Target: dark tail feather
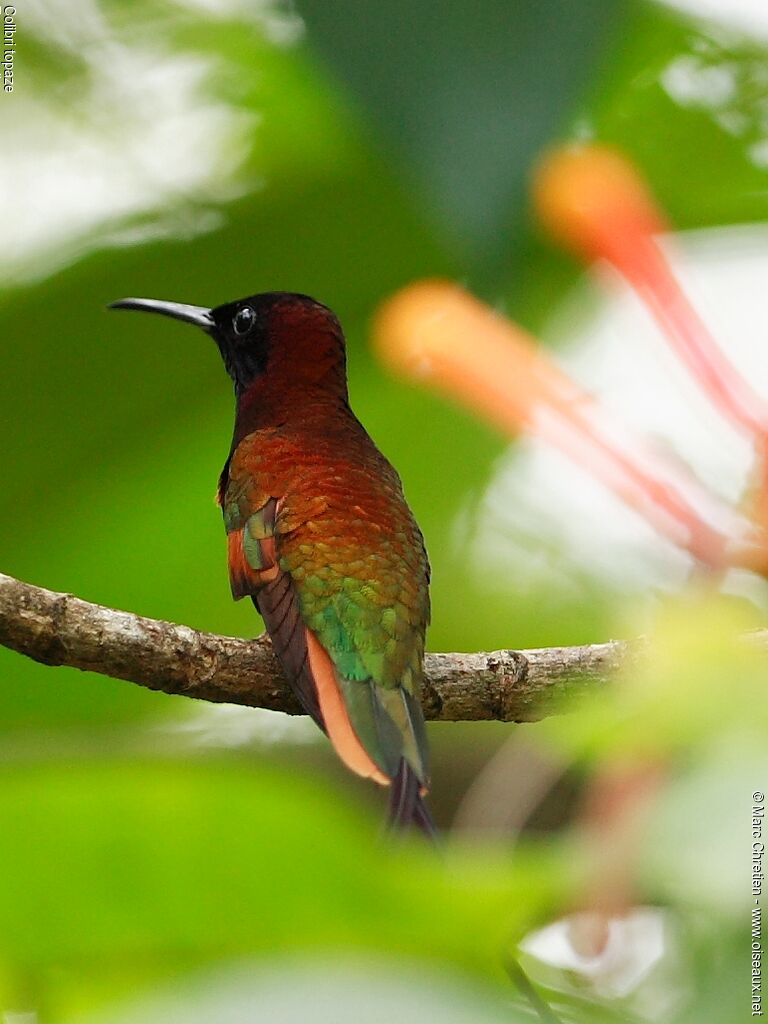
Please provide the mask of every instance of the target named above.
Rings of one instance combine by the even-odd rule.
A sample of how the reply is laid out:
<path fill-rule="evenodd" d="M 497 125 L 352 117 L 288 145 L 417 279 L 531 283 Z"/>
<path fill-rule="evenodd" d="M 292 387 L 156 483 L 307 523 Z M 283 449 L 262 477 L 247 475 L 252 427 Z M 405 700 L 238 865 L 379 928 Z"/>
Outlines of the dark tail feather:
<path fill-rule="evenodd" d="M 389 809 L 389 826 L 392 831 L 400 831 L 414 824 L 428 837 L 433 840 L 437 840 L 437 832 L 428 809 L 420 792 L 421 782 L 406 759 L 401 759 L 397 773 L 392 782 Z"/>

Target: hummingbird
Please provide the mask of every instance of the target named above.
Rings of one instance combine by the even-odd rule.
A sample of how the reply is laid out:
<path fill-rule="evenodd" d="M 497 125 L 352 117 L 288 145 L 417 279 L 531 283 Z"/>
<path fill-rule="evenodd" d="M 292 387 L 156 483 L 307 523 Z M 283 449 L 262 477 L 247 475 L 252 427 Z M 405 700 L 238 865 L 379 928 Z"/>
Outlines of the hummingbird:
<path fill-rule="evenodd" d="M 425 799 L 429 785 L 428 746 L 420 701 L 426 629 L 430 618 L 429 565 L 423 537 L 404 496 L 400 479 L 348 405 L 345 334 L 331 309 L 304 294 L 269 291 L 212 308 L 143 298 L 123 298 L 109 307 L 157 313 L 198 327 L 214 338 L 234 386 L 235 420 L 230 450 L 219 479 L 217 494 L 227 535 L 229 576 L 233 598 L 250 597 L 263 619 L 284 674 L 303 709 L 327 735 L 343 763 L 354 772 L 390 789 L 389 818 L 392 827 L 415 825 L 431 836 L 435 830 Z"/>

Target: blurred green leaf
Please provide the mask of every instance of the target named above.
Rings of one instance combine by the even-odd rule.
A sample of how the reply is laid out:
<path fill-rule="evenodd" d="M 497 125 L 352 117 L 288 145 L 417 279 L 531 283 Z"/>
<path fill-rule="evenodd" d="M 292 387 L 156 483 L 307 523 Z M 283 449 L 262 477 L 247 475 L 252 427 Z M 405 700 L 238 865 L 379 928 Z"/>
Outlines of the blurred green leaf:
<path fill-rule="evenodd" d="M 443 862 L 421 842 L 393 847 L 376 838 L 376 826 L 354 814 L 329 792 L 261 765 L 211 763 L 192 766 L 135 762 L 3 769 L 0 790 L 0 817 L 11 840 L 0 848 L 0 872 L 15 881 L 0 905 L 0 956 L 10 980 L 44 976 L 55 988 L 86 987 L 113 963 L 137 976 L 158 977 L 200 963 L 252 953 L 326 948 L 361 949 L 448 964 L 497 984 L 502 983 L 501 956 L 507 941 L 552 902 L 554 873 L 543 871 L 543 862 L 521 857 L 514 871 L 503 859 L 453 854 Z M 59 982 L 49 971 L 55 966 L 65 972 Z M 0 1004 L 13 1005 L 13 989 Z"/>
<path fill-rule="evenodd" d="M 443 1024 L 511 1024 L 530 1020 L 530 1015 L 479 987 L 462 984 L 452 975 L 407 962 L 352 958 L 339 964 L 338 957 L 331 960 L 301 959 L 262 966 L 252 963 L 180 981 L 171 988 L 112 1012 L 77 1019 L 79 1024 L 131 1024 L 162 1019 L 165 1024 L 194 1024 L 214 1019 L 220 1024 L 241 1024 L 245 1019 L 255 1024 L 304 1024 L 310 1006 L 313 1024 L 384 1024 L 395 1016 L 401 1024 L 421 1024 L 425 1020 L 438 1020 Z"/>

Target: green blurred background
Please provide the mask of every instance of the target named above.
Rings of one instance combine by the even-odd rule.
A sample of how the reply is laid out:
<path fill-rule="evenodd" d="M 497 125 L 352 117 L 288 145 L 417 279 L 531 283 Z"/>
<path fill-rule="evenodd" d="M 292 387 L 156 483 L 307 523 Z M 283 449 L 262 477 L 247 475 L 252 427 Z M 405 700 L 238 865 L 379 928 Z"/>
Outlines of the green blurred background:
<path fill-rule="evenodd" d="M 213 305 L 260 290 L 297 290 L 331 305 L 347 329 L 353 407 L 400 474 L 429 546 L 434 575 L 431 650 L 471 650 L 584 642 L 607 638 L 639 596 L 633 586 L 608 586 L 558 550 L 544 552 L 569 585 L 470 569 L 468 551 L 478 504 L 508 443 L 460 411 L 389 378 L 367 350 L 368 325 L 378 302 L 422 275 L 452 277 L 538 333 L 543 331 L 580 278 L 580 269 L 542 236 L 532 221 L 527 188 L 531 165 L 544 146 L 566 137 L 595 138 L 621 145 L 640 165 L 677 227 L 696 228 L 768 220 L 766 46 L 756 37 L 640 0 L 455 0 L 298 0 L 292 7 L 268 2 L 42 0 L 19 7 L 14 93 L 2 96 L 2 305 L 0 570 L 95 601 L 213 631 L 249 636 L 261 631 L 250 604 L 230 602 L 222 529 L 212 493 L 228 447 L 233 400 L 215 348 L 186 328 L 105 312 L 108 301 L 133 294 Z M 323 742 L 301 724 L 249 711 L 206 708 L 96 676 L 44 668 L 0 649 L 0 814 L 6 892 L 0 902 L 0 1011 L 35 1013 L 38 1020 L 194 1020 L 196 973 L 228 965 L 218 1020 L 261 1020 L 241 988 L 241 959 L 314 949 L 335 964 L 314 1019 L 342 1022 L 338 993 L 356 991 L 366 1007 L 420 1006 L 436 1020 L 518 1020 L 494 950 L 568 904 L 568 858 L 556 844 L 508 869 L 505 853 L 475 854 L 446 878 L 417 850 L 395 865 L 374 844 L 379 796 L 345 776 Z M 446 827 L 474 778 L 510 734 L 510 726 L 432 726 L 436 812 Z M 316 967 L 281 965 L 276 991 L 317 991 Z M 568 785 L 538 824 L 546 832 L 567 818 Z M 685 93 L 668 86 L 674 68 L 713 88 Z M 409 956 L 408 970 L 365 961 L 370 952 Z M 312 1019 L 287 1004 L 262 1011 L 266 1020 Z M 161 999 L 131 1012 L 111 1007 L 134 999 Z M 597 1012 L 574 1001 L 575 1020 Z"/>

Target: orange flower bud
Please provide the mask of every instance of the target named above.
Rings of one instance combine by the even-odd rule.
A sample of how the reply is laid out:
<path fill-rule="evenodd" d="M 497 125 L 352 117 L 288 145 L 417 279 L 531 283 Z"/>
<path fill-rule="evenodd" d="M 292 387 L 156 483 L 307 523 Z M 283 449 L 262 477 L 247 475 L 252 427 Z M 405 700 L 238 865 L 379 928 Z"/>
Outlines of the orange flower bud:
<path fill-rule="evenodd" d="M 617 265 L 622 272 L 634 277 L 644 269 L 646 239 L 668 230 L 665 221 L 643 181 L 630 162 L 619 152 L 609 147 L 597 145 L 575 145 L 553 150 L 542 159 L 534 173 L 533 198 L 540 219 L 554 237 L 591 260 L 603 258 Z"/>

